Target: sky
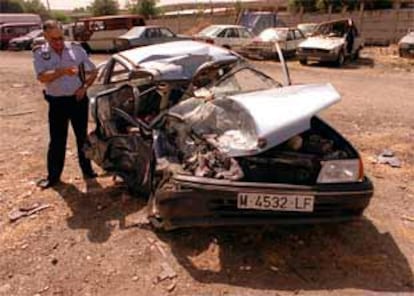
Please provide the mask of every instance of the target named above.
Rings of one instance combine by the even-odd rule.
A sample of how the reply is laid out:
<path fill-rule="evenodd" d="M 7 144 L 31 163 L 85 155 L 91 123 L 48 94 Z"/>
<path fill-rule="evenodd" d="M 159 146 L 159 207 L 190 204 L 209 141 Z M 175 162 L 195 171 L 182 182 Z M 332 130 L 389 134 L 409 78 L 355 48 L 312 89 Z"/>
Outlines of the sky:
<path fill-rule="evenodd" d="M 80 7 L 85 7 L 90 4 L 93 0 L 48 0 L 50 5 L 51 10 L 52 9 L 57 9 L 72 10 L 73 8 Z M 204 3 L 215 2 L 215 0 L 162 0 L 157 1 L 162 5 L 165 4 L 194 3 L 195 2 Z M 119 4 L 122 9 L 127 1 L 128 0 L 118 0 Z M 220 0 L 220 2 L 236 2 L 236 0 Z M 41 0 L 45 5 L 46 7 L 47 3 L 47 0 Z"/>

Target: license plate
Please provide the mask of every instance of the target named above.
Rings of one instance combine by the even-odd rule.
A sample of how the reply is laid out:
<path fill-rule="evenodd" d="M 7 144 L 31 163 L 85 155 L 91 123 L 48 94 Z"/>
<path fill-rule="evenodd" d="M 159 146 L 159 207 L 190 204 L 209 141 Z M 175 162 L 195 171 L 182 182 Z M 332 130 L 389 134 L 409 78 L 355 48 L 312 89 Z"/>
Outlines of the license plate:
<path fill-rule="evenodd" d="M 283 211 L 306 212 L 313 212 L 314 204 L 314 196 L 294 195 L 277 195 L 273 194 L 251 193 L 239 193 L 237 199 L 237 207 L 240 209 L 255 209 L 260 210 Z"/>
<path fill-rule="evenodd" d="M 313 61 L 319 61 L 322 59 L 319 57 L 314 57 L 316 56 L 312 57 L 313 56 L 309 57 L 308 56 L 308 60 Z"/>

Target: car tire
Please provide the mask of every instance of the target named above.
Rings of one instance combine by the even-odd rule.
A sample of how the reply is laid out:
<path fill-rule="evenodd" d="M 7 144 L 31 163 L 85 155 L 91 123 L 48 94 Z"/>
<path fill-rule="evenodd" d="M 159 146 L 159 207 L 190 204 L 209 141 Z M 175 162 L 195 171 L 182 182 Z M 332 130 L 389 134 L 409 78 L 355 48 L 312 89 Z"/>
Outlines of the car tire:
<path fill-rule="evenodd" d="M 148 176 L 147 180 L 143 185 L 139 182 L 137 182 L 137 177 L 136 179 L 135 174 L 131 174 L 126 177 L 125 179 L 128 189 L 128 190 L 132 196 L 137 197 L 143 198 L 147 201 L 149 199 L 154 190 L 154 186 L 153 186 L 155 167 L 154 168 L 155 160 L 155 156 L 153 156 L 153 160 L 150 163 L 149 173 Z"/>
<path fill-rule="evenodd" d="M 345 56 L 343 50 L 341 50 L 338 55 L 337 59 L 335 63 L 337 67 L 342 67 L 344 65 L 345 61 Z"/>
<path fill-rule="evenodd" d="M 309 64 L 307 62 L 307 59 L 299 59 L 300 64 L 305 66 L 305 65 Z"/>
<path fill-rule="evenodd" d="M 361 48 L 360 48 L 354 53 L 353 57 L 354 61 L 358 60 L 360 58 Z"/>
<path fill-rule="evenodd" d="M 223 45 L 222 47 L 227 49 L 230 50 L 231 50 L 231 47 L 228 45 Z"/>

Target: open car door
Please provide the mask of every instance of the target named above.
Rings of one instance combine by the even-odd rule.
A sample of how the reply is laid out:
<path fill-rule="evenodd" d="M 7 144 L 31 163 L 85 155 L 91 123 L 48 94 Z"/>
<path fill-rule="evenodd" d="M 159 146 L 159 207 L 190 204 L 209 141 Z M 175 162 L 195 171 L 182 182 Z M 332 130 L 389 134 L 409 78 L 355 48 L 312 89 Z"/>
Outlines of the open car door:
<path fill-rule="evenodd" d="M 96 127 L 94 131 L 89 134 L 87 145 L 85 148 L 86 155 L 98 165 L 107 171 L 115 174 L 124 179 L 129 189 L 134 195 L 147 197 L 151 194 L 152 186 L 153 171 L 155 163 L 152 147 L 152 132 L 148 125 L 136 116 L 136 111 L 139 104 L 140 96 L 138 88 L 126 84 L 117 88 L 99 93 L 91 102 L 91 111 L 96 123 Z"/>

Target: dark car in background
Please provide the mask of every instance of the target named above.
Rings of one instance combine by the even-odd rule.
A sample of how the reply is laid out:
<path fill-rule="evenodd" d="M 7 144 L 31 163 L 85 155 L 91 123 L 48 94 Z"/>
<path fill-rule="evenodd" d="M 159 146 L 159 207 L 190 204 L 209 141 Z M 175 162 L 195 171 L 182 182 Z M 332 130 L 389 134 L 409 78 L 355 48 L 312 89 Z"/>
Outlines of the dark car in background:
<path fill-rule="evenodd" d="M 149 45 L 181 40 L 188 40 L 192 37 L 177 34 L 173 32 L 169 29 L 165 27 L 159 26 L 135 26 L 125 33 L 126 34 L 121 35 L 114 40 L 115 47 L 117 51 L 127 50 L 136 47 L 145 46 Z"/>
<path fill-rule="evenodd" d="M 0 49 L 6 49 L 11 39 L 22 36 L 32 31 L 37 29 L 41 29 L 41 25 L 38 23 L 27 22 L 29 23 L 8 23 L 0 24 Z"/>
<path fill-rule="evenodd" d="M 166 229 L 183 227 L 221 225 L 294 224 L 348 221 L 360 217 L 373 195 L 373 185 L 364 173 L 360 154 L 346 139 L 315 114 L 339 101 L 341 97 L 331 84 L 314 84 L 290 85 L 288 71 L 284 69 L 285 83 L 280 83 L 254 68 L 234 52 L 212 45 L 191 41 L 178 41 L 124 51 L 114 55 L 100 70 L 97 88 L 91 89 L 91 112 L 96 125 L 90 136 L 86 151 L 87 156 L 104 169 L 122 177 L 134 195 L 148 198 L 148 217 L 154 226 Z M 282 66 L 287 67 L 282 56 Z"/>
<path fill-rule="evenodd" d="M 32 31 L 27 34 L 20 37 L 14 38 L 9 41 L 8 48 L 10 50 L 30 50 L 32 47 L 33 42 L 35 39 L 43 36 L 43 30 L 39 29 Z"/>

